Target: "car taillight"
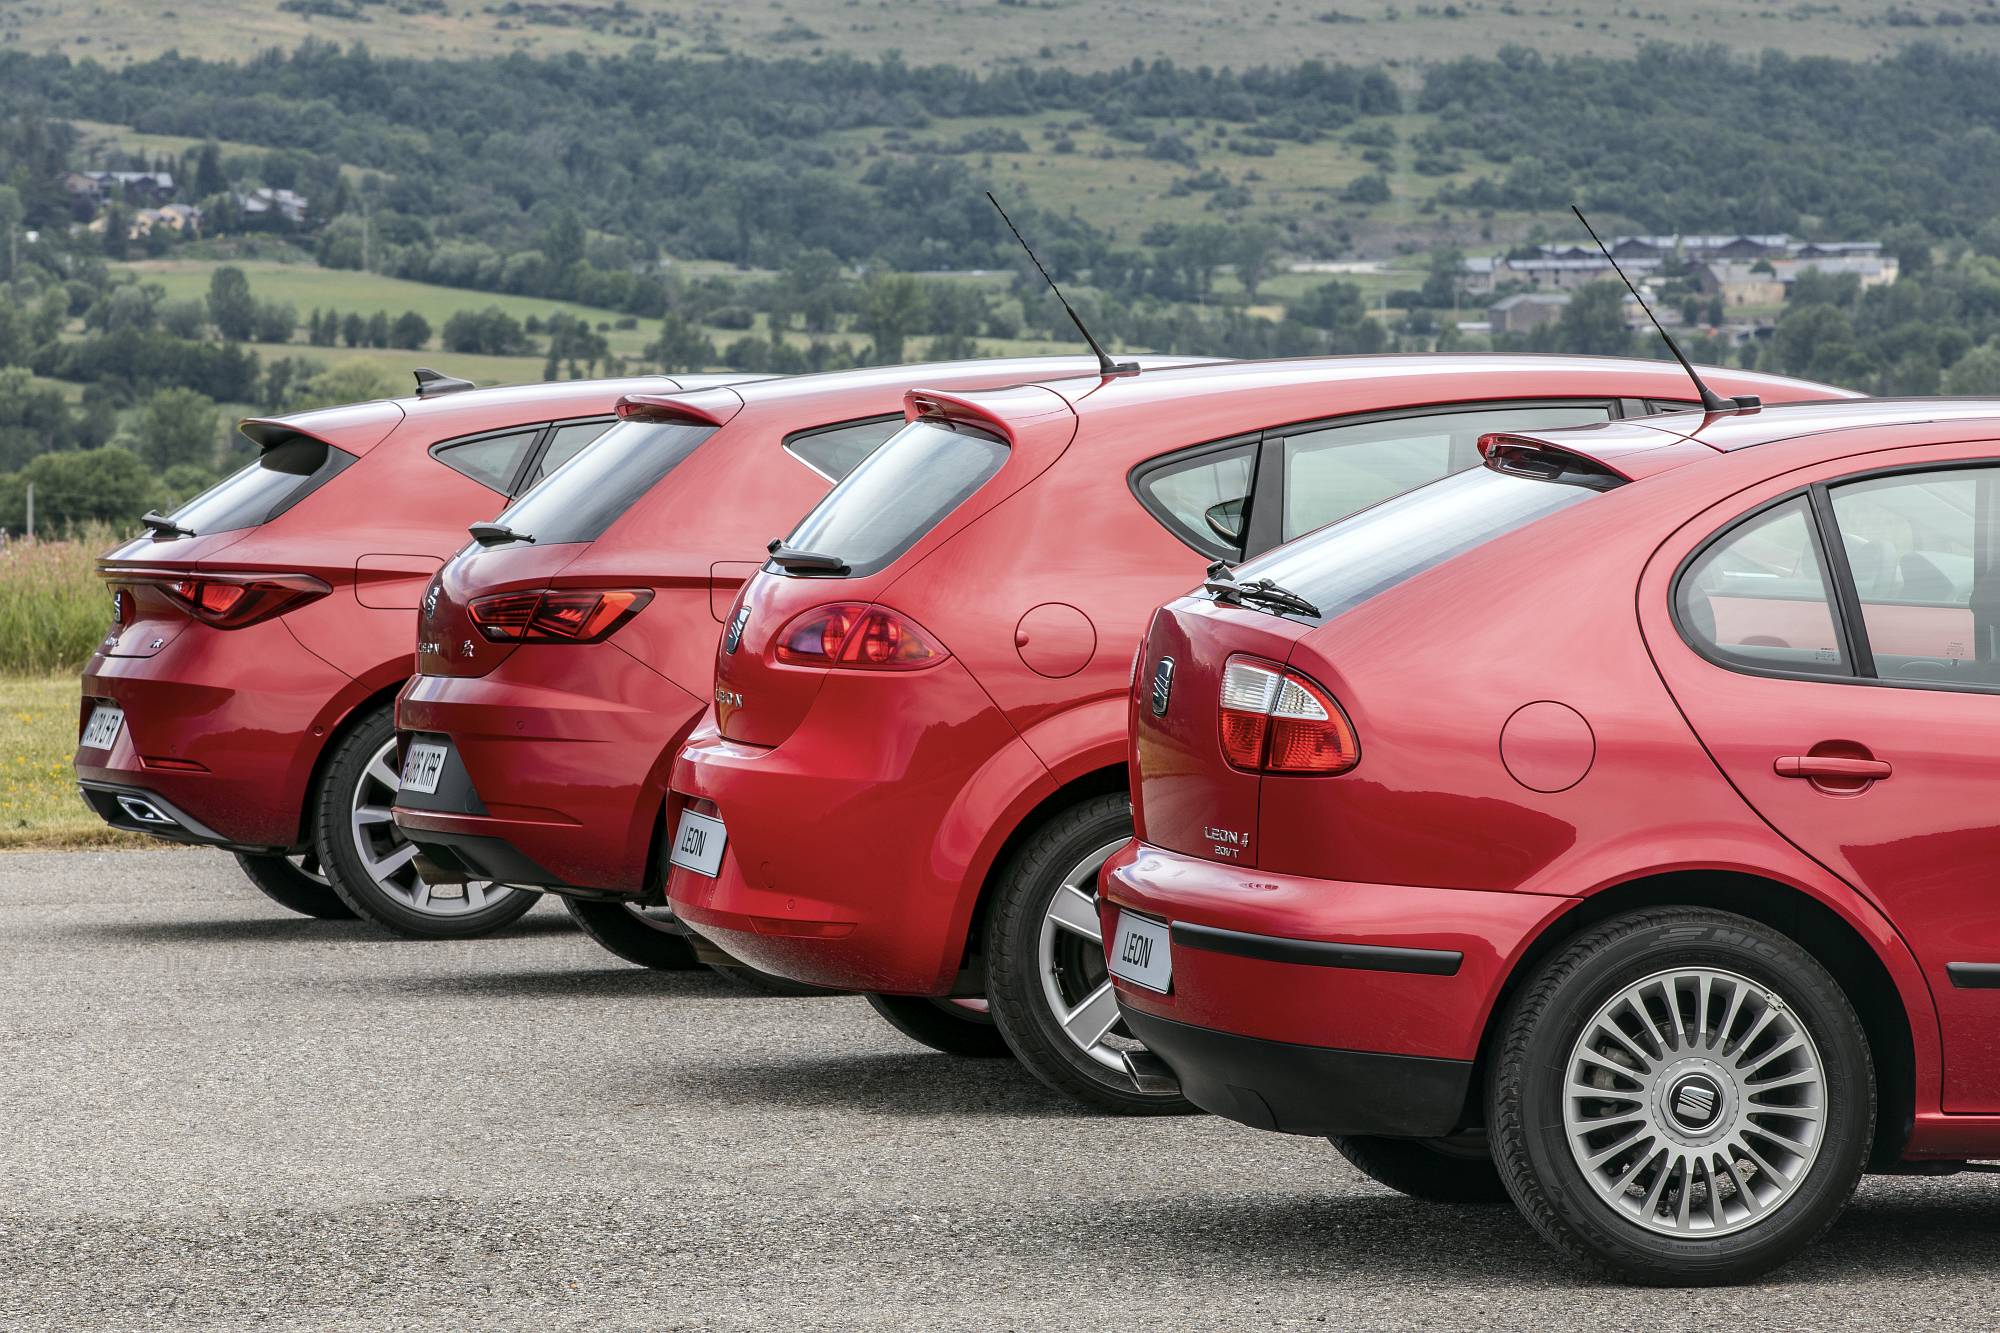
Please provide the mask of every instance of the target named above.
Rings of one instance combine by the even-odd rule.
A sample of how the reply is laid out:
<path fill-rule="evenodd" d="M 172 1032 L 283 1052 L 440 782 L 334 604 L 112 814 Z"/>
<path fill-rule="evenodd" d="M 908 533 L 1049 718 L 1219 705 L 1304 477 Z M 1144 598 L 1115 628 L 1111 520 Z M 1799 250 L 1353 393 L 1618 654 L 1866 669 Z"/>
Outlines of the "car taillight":
<path fill-rule="evenodd" d="M 914 670 L 936 665 L 950 654 L 908 618 L 882 607 L 861 603 L 842 603 L 816 608 L 795 618 L 776 636 L 774 652 L 778 662 L 790 665 L 889 670 Z"/>
<path fill-rule="evenodd" d="M 1234 767 L 1252 772 L 1331 774 L 1349 771 L 1359 760 L 1358 739 L 1348 718 L 1328 692 L 1305 676 L 1259 659 L 1235 656 L 1226 662 L 1221 685 L 1220 738 L 1225 759 Z"/>
<path fill-rule="evenodd" d="M 329 594 L 332 588 L 326 582 L 306 574 L 240 576 L 191 576 L 165 581 L 160 584 L 166 595 L 195 618 L 219 628 L 240 628 L 277 616 Z"/>
<path fill-rule="evenodd" d="M 467 606 L 468 615 L 483 636 L 493 642 L 593 643 L 603 640 L 651 601 L 651 589 L 541 589 L 495 594 L 474 599 Z"/>

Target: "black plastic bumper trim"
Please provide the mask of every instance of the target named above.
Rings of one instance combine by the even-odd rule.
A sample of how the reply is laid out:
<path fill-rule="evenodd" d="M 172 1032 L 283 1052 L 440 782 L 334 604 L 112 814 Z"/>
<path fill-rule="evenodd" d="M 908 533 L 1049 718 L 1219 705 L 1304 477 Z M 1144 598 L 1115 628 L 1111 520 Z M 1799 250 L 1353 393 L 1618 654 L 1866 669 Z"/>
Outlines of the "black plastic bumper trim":
<path fill-rule="evenodd" d="M 1464 955 L 1457 951 L 1304 940 L 1248 933 L 1184 922 L 1173 922 L 1170 939 L 1178 946 L 1259 960 L 1315 966 L 1446 976 L 1456 975 Z"/>
<path fill-rule="evenodd" d="M 153 791 L 138 786 L 79 779 L 78 786 L 85 803 L 109 826 L 122 831 L 142 833 L 160 840 L 183 845 L 210 846 L 253 854 L 286 854 L 293 849 L 234 841 L 208 827 Z M 143 800 L 174 821 L 170 826 L 135 820 L 117 803 L 120 796 Z"/>
<path fill-rule="evenodd" d="M 1952 987 L 1960 989 L 2000 989 L 2000 963 L 1950 962 L 1945 966 Z"/>
<path fill-rule="evenodd" d="M 402 835 L 418 848 L 420 856 L 439 872 L 441 877 L 493 881 L 551 892 L 559 895 L 620 901 L 639 902 L 642 895 L 568 884 L 507 841 L 497 836 L 401 827 Z"/>
<path fill-rule="evenodd" d="M 1203 1110 L 1261 1129 L 1305 1135 L 1380 1135 L 1396 1137 L 1443 1137 L 1461 1128 L 1473 1066 L 1472 1062 L 1301 1045 L 1239 1035 L 1178 1022 L 1124 1007 L 1123 1016 L 1134 1036 L 1173 1071 L 1188 1099 Z"/>

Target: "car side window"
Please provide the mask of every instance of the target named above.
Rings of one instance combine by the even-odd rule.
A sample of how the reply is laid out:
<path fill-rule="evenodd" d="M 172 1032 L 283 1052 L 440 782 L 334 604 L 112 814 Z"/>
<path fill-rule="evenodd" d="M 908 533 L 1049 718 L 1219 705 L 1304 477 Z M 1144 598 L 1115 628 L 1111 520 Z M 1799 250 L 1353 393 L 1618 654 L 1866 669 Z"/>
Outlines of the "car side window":
<path fill-rule="evenodd" d="M 1768 671 L 1844 676 L 1852 674 L 1845 655 L 1807 497 L 1799 496 L 1755 514 L 1706 547 L 1680 578 L 1675 591 L 1677 615 L 1683 633 L 1697 649 L 1718 662 Z"/>
<path fill-rule="evenodd" d="M 1396 495 L 1479 463 L 1477 439 L 1491 432 L 1545 429 L 1607 421 L 1611 414 L 1609 404 L 1568 405 L 1525 403 L 1463 411 L 1443 411 L 1329 426 L 1286 436 L 1283 440 L 1284 514 L 1281 537 L 1287 541 Z"/>
<path fill-rule="evenodd" d="M 566 462 L 615 423 L 611 418 L 562 424 L 556 427 L 535 466 L 522 489 L 532 486 Z"/>
<path fill-rule="evenodd" d="M 1831 505 L 1878 678 L 1894 680 L 1990 685 L 2000 681 L 2000 663 L 1978 660 L 1973 609 L 1979 576 L 1980 529 L 1986 528 L 1988 547 L 2000 533 L 2000 468 L 1978 467 L 1880 476 L 1830 487 Z"/>
<path fill-rule="evenodd" d="M 536 426 L 529 429 L 442 445 L 433 449 L 433 455 L 438 461 L 504 496 L 512 493 L 514 481 L 543 428 Z"/>
<path fill-rule="evenodd" d="M 829 481 L 838 482 L 844 478 L 881 444 L 900 431 L 906 423 L 905 418 L 900 415 L 818 428 L 789 436 L 785 442 L 786 449 Z"/>
<path fill-rule="evenodd" d="M 1232 560 L 1241 558 L 1255 469 L 1256 443 L 1244 443 L 1179 458 L 1147 470 L 1138 477 L 1136 486 L 1147 508 L 1181 539 L 1206 554 Z"/>

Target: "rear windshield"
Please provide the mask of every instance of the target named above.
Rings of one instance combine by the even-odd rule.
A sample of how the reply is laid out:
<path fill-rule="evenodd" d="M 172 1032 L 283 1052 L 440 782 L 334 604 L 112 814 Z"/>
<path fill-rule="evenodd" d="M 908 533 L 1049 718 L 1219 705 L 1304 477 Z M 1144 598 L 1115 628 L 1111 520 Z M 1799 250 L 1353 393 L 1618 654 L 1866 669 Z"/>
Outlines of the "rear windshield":
<path fill-rule="evenodd" d="M 597 437 L 503 512 L 496 522 L 543 545 L 594 541 L 633 504 L 712 435 L 718 428 L 705 424 L 629 420 L 616 425 Z"/>
<path fill-rule="evenodd" d="M 1322 624 L 1411 578 L 1494 539 L 1598 494 L 1604 487 L 1601 475 L 1579 483 L 1564 476 L 1548 479 L 1498 471 L 1490 465 L 1462 472 L 1393 498 L 1302 537 L 1232 571 L 1239 584 L 1265 577 L 1317 606 Z"/>
<path fill-rule="evenodd" d="M 881 570 L 899 557 L 998 472 L 1007 457 L 1007 446 L 991 434 L 951 423 L 921 421 L 908 425 L 870 454 L 813 509 L 786 540 L 786 547 L 839 558 L 848 566 L 848 576 L 865 576 Z"/>
<path fill-rule="evenodd" d="M 296 436 L 262 452 L 257 460 L 187 502 L 168 517 L 179 527 L 200 535 L 254 527 L 273 520 L 353 462 L 356 457 L 312 437 Z"/>

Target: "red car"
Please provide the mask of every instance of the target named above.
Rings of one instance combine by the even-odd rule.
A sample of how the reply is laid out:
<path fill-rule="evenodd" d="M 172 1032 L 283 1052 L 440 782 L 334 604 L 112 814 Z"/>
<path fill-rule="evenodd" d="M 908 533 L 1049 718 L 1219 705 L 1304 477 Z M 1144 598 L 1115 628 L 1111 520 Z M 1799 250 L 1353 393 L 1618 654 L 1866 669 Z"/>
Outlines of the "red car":
<path fill-rule="evenodd" d="M 397 786 L 390 704 L 411 671 L 417 602 L 444 559 L 465 542 L 466 524 L 485 518 L 607 428 L 623 394 L 694 389 L 740 377 L 654 377 L 481 389 L 422 370 L 416 396 L 243 422 L 241 431 L 262 451 L 256 461 L 167 516 L 148 515 L 149 534 L 110 551 L 100 568 L 112 591 L 113 625 L 84 672 L 76 771 L 85 800 L 112 826 L 232 850 L 253 883 L 286 908 L 320 917 L 359 915 L 409 933 L 462 936 L 499 926 L 528 910 L 535 895 L 489 884 L 432 888 L 419 878 L 387 812 Z"/>
<path fill-rule="evenodd" d="M 675 764 L 672 788 L 683 795 L 669 892 L 675 913 L 746 963 L 805 983 L 865 992 L 887 1020 L 921 1043 L 963 1054 L 1015 1054 L 1052 1087 L 1113 1111 L 1183 1108 L 1179 1094 L 1136 1076 L 1128 1056 L 1137 1051 L 1108 986 L 1093 899 L 1099 866 L 1130 837 L 1124 703 L 1136 645 L 1153 606 L 1200 580 L 1205 565 L 1255 554 L 1393 494 L 1478 462 L 1474 441 L 1489 431 L 1621 419 L 1691 396 L 1686 378 L 1669 363 L 1588 358 L 1456 356 L 1236 363 L 1061 381 L 986 393 L 912 392 L 908 428 L 868 459 L 795 529 L 739 598 L 716 658 L 714 712 Z M 1824 386 L 1717 372 L 1730 390 L 1798 400 L 1838 394 Z"/>
<path fill-rule="evenodd" d="M 888 367 L 823 374 L 691 394 L 634 396 L 619 407 L 623 422 L 573 465 L 509 509 L 443 571 L 424 599 L 417 673 L 398 703 L 407 774 L 393 813 L 434 877 L 496 880 L 556 891 L 585 932 L 628 961 L 663 969 L 691 966 L 695 947 L 664 907 L 660 847 L 667 767 L 708 700 L 715 643 L 740 585 L 762 563 L 772 537 L 786 530 L 873 449 L 902 428 L 903 392 L 915 381 L 978 389 L 1083 370 L 1093 360 L 1063 357 Z"/>
<path fill-rule="evenodd" d="M 1986 885 L 2000 860 L 2000 821 L 1986 805 L 2000 725 L 2000 403 L 1882 401 L 1664 418 L 1485 440 L 1483 467 L 1400 497 L 1238 569 L 1160 610 L 1148 632 L 1130 699 L 1138 838 L 1107 865 L 1102 911 L 1110 967 L 1125 1020 L 1197 1105 L 1261 1128 L 1327 1136 L 1376 1179 L 1424 1199 L 1511 1198 L 1566 1256 L 1639 1282 L 1691 1284 L 1742 1280 L 1780 1263 L 1827 1229 L 1865 1170 L 1942 1174 L 2000 1150 L 2000 911 Z"/>

